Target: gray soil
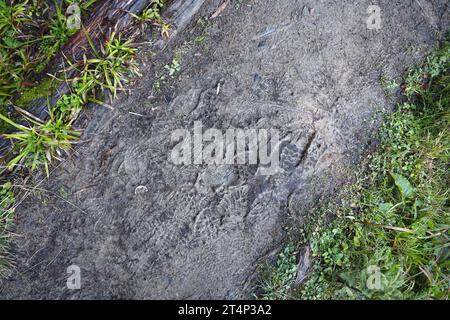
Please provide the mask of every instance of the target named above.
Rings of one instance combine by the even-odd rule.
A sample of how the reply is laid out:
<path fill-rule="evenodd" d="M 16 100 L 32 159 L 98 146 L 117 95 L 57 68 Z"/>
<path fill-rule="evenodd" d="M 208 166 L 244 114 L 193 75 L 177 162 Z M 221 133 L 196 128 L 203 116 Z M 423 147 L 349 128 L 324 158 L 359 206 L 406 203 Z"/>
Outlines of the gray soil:
<path fill-rule="evenodd" d="M 256 0 L 232 2 L 219 18 L 213 19 L 205 44 L 185 44 L 205 31 L 194 21 L 202 15 L 211 16 L 219 1 L 206 1 L 188 29 L 164 53 L 154 57 L 142 49 L 144 77 L 136 81 L 129 96 L 123 96 L 112 111 L 97 107 L 84 134 L 83 142 L 72 157 L 59 165 L 17 209 L 17 239 L 13 246 L 17 266 L 1 286 L 0 298 L 74 299 L 137 298 L 161 299 L 246 298 L 254 289 L 254 277 L 258 263 L 278 250 L 285 237 L 284 227 L 288 220 L 299 225 L 307 223 L 313 209 L 340 188 L 357 164 L 362 151 L 371 141 L 380 122 L 380 111 L 393 109 L 393 102 L 387 98 L 380 82 L 380 76 L 398 80 L 407 66 L 421 61 L 450 27 L 449 1 L 401 0 L 380 1 L 382 24 L 380 30 L 369 30 L 366 25 L 368 7 L 373 1 L 352 1 Z M 216 166 L 200 165 L 177 166 L 170 162 L 172 130 L 183 128 L 192 129 L 194 121 L 203 121 L 203 128 L 217 128 L 223 131 L 229 128 L 278 129 L 281 135 L 281 170 L 273 176 L 260 176 L 257 165 Z M 162 67 L 174 50 L 183 56 L 181 71 L 160 93 L 153 92 L 154 81 L 165 71 Z M 82 289 L 73 291 L 66 289 L 67 267 L 74 264 L 81 267 Z M 148 192 L 135 192 L 138 186 L 146 186 Z"/>

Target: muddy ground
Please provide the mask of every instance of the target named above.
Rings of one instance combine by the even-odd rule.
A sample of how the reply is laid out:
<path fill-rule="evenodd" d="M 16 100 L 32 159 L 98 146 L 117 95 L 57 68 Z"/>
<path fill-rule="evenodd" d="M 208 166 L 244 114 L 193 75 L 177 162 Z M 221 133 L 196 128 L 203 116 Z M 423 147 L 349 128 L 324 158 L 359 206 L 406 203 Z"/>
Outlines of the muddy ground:
<path fill-rule="evenodd" d="M 387 98 L 380 82 L 381 76 L 397 80 L 406 67 L 421 60 L 450 27 L 449 1 L 401 0 L 378 1 L 382 19 L 381 30 L 367 29 L 367 9 L 372 1 L 352 1 L 256 0 L 232 2 L 218 19 L 214 19 L 204 42 L 185 43 L 204 34 L 205 26 L 194 21 L 177 42 L 162 54 L 158 61 L 169 61 L 174 51 L 182 56 L 182 70 L 158 93 L 153 91 L 155 80 L 168 70 L 149 64 L 156 59 L 142 48 L 144 77 L 136 81 L 129 96 L 123 96 L 111 112 L 100 107 L 92 114 L 81 145 L 74 156 L 60 165 L 17 210 L 17 239 L 13 247 L 17 268 L 2 284 L 0 298 L 74 299 L 79 298 L 154 298 L 158 299 L 247 298 L 253 290 L 255 269 L 259 261 L 277 250 L 285 237 L 283 226 L 289 221 L 304 225 L 315 206 L 338 190 L 358 163 L 358 157 L 374 136 L 383 110 L 391 110 L 395 103 Z M 173 129 L 192 129 L 195 121 L 202 121 L 204 128 L 216 128 L 224 131 L 229 128 L 278 129 L 282 138 L 280 170 L 274 175 L 262 176 L 257 165 L 212 166 L 204 165 L 174 165 L 170 160 Z M 67 267 L 74 264 L 81 268 L 81 290 L 70 290 L 66 288 Z M 217 1 L 207 1 L 196 17 L 212 14 L 217 5 Z"/>

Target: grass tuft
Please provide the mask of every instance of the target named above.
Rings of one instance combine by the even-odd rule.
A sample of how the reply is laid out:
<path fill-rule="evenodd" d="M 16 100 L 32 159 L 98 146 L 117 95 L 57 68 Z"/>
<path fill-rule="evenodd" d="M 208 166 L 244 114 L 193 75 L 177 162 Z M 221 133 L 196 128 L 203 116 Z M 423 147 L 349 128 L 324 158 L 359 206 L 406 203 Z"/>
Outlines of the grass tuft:
<path fill-rule="evenodd" d="M 12 189 L 12 185 L 9 181 L 0 185 L 0 278 L 6 275 L 8 271 L 8 268 L 11 264 L 10 254 L 8 253 L 8 249 L 9 243 L 12 238 L 12 234 L 9 229 L 10 229 L 12 222 L 14 218 L 14 210 L 12 207 L 15 202 L 15 195 Z"/>

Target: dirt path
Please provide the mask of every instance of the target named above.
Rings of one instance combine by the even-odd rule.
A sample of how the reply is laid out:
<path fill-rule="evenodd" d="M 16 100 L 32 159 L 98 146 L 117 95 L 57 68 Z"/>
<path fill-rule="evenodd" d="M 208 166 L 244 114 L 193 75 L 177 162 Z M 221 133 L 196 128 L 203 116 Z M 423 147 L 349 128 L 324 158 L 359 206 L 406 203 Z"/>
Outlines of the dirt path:
<path fill-rule="evenodd" d="M 50 181 L 39 186 L 45 191 L 35 193 L 19 207 L 17 231 L 20 235 L 14 247 L 18 269 L 2 285 L 1 298 L 240 298 L 248 296 L 257 262 L 278 247 L 284 236 L 282 226 L 290 216 L 298 223 L 306 223 L 311 209 L 324 197 L 333 193 L 345 179 L 346 173 L 368 142 L 379 121 L 379 110 L 392 107 L 380 84 L 380 75 L 394 79 L 404 72 L 404 67 L 421 60 L 450 25 L 449 1 L 380 1 L 382 23 L 380 30 L 368 30 L 366 23 L 370 1 L 338 1 L 257 0 L 242 2 L 239 10 L 231 3 L 221 17 L 214 21 L 204 44 L 194 45 L 184 53 L 181 71 L 173 86 L 151 98 L 154 78 L 152 71 L 134 86 L 132 94 L 115 105 L 115 111 L 98 111 L 95 117 L 103 123 L 101 127 L 87 127 L 83 144 L 75 158 L 67 161 L 52 173 Z M 261 176 L 257 165 L 216 166 L 198 165 L 177 166 L 170 162 L 172 132 L 177 129 L 192 129 L 195 121 L 202 121 L 203 127 L 224 131 L 229 128 L 278 129 L 282 140 L 280 170 L 276 175 Z M 74 291 L 66 289 L 67 267 L 74 264 L 81 268 L 82 288 Z"/>

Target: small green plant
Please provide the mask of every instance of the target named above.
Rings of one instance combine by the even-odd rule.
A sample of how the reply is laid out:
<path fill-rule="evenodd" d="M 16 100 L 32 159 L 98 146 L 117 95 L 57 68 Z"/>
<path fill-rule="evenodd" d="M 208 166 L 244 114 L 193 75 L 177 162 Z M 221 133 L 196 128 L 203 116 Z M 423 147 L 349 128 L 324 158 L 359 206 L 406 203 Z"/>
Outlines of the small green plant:
<path fill-rule="evenodd" d="M 42 71 L 50 60 L 60 49 L 67 41 L 70 37 L 74 35 L 78 30 L 69 28 L 67 22 L 66 16 L 64 15 L 62 6 L 55 2 L 56 13 L 55 17 L 51 19 L 49 27 L 50 32 L 42 37 L 41 48 L 43 54 L 43 61 L 37 66 L 38 72 Z"/>
<path fill-rule="evenodd" d="M 39 98 L 46 98 L 52 94 L 57 88 L 61 83 L 61 81 L 58 81 L 52 78 L 47 78 L 42 80 L 39 84 L 33 87 L 27 88 L 21 88 L 21 94 L 18 98 L 14 100 L 14 104 L 20 107 L 25 108 L 33 101 Z"/>
<path fill-rule="evenodd" d="M 4 34 L 8 31 L 12 30 L 13 31 L 19 31 L 23 24 L 30 21 L 30 13 L 27 7 L 28 0 L 26 0 L 14 5 L 10 5 L 4 0 L 0 0 L 0 34 Z"/>
<path fill-rule="evenodd" d="M 181 64 L 178 58 L 174 58 L 171 63 L 164 66 L 164 67 L 167 71 L 169 76 L 172 77 L 181 70 Z"/>
<path fill-rule="evenodd" d="M 291 287 L 292 283 L 297 271 L 296 254 L 293 244 L 288 244 L 281 252 L 279 255 L 275 266 L 271 266 L 267 261 L 264 265 L 262 265 L 259 271 L 262 275 L 261 289 L 265 292 L 259 297 L 262 299 L 266 299 L 270 300 L 275 299 L 285 299 Z"/>
<path fill-rule="evenodd" d="M 399 86 L 399 84 L 394 80 L 396 79 L 388 79 L 383 76 L 382 75 L 381 80 L 382 84 L 385 89 L 390 90 L 394 90 L 398 88 Z"/>
<path fill-rule="evenodd" d="M 161 21 L 160 11 L 159 7 L 155 6 L 152 6 L 147 8 L 139 15 L 137 15 L 133 14 L 133 17 L 139 22 L 147 22 L 160 23 Z"/>
<path fill-rule="evenodd" d="M 112 33 L 109 40 L 100 51 L 96 49 L 88 35 L 86 34 L 90 43 L 94 57 L 83 62 L 84 65 L 80 71 L 80 77 L 76 79 L 74 87 L 77 94 L 87 101 L 88 99 L 87 93 L 94 91 L 97 86 L 103 91 L 107 91 L 112 94 L 113 99 L 117 98 L 117 91 L 123 88 L 123 84 L 127 82 L 130 77 L 135 76 L 142 76 L 139 72 L 138 66 L 135 60 L 136 49 L 132 47 L 130 41 L 123 41 L 120 34 Z M 78 66 L 72 65 L 75 69 Z"/>
<path fill-rule="evenodd" d="M 5 217 L 5 213 L 6 215 L 8 211 L 10 211 L 11 206 L 15 203 L 15 198 L 14 194 L 12 190 L 12 184 L 11 182 L 7 182 L 0 185 L 0 217 Z"/>
<path fill-rule="evenodd" d="M 71 94 L 66 94 L 61 97 L 58 101 L 55 108 L 59 114 L 61 114 L 63 118 L 72 121 L 77 117 L 83 106 L 85 102 L 80 95 L 74 93 Z"/>
<path fill-rule="evenodd" d="M 233 0 L 234 5 L 237 11 L 238 10 L 241 8 L 241 7 L 247 0 Z"/>
<path fill-rule="evenodd" d="M 68 6 L 75 4 L 76 4 L 79 6 L 81 13 L 84 13 L 91 9 L 91 7 L 98 1 L 96 0 L 83 0 L 85 1 L 77 0 L 64 0 L 65 4 Z"/>
<path fill-rule="evenodd" d="M 2 134 L 3 138 L 12 140 L 13 146 L 6 156 L 7 165 L 6 170 L 12 170 L 16 167 L 25 167 L 34 170 L 43 165 L 48 176 L 49 172 L 49 163 L 55 158 L 60 159 L 63 152 L 67 153 L 71 148 L 73 142 L 79 137 L 79 133 L 70 129 L 71 123 L 66 123 L 62 115 L 57 116 L 54 110 L 50 109 L 49 114 L 49 119 L 46 123 L 25 111 L 18 108 L 18 110 L 31 125 L 29 127 L 17 123 L 0 113 L 0 119 L 19 130 L 14 133 Z"/>
<path fill-rule="evenodd" d="M 193 40 L 195 41 L 193 41 L 195 45 L 203 45 L 206 41 L 206 36 L 202 35 L 203 36 L 198 36 Z"/>
<path fill-rule="evenodd" d="M 165 22 L 161 16 L 161 11 L 166 5 L 166 0 L 153 0 L 148 7 L 143 10 L 141 14 L 137 15 L 132 13 L 131 14 L 135 19 L 139 23 L 142 25 L 142 30 L 143 32 L 146 25 L 145 23 L 148 22 L 152 24 L 161 28 L 161 32 L 162 36 L 168 38 L 170 34 L 171 28 L 170 24 Z"/>
<path fill-rule="evenodd" d="M 14 211 L 13 206 L 15 202 L 15 195 L 12 189 L 12 182 L 3 182 L 0 186 L 0 277 L 5 275 L 11 264 L 9 257 L 8 250 L 9 243 L 12 237 L 12 235 L 9 229 L 11 224 L 14 217 Z"/>
<path fill-rule="evenodd" d="M 163 22 L 161 16 L 160 11 L 164 8 L 166 4 L 166 0 L 152 0 L 152 1 L 149 6 L 145 9 L 143 11 L 139 16 L 133 14 L 133 17 L 137 19 L 140 22 L 148 22 L 157 23 L 159 24 Z"/>
<path fill-rule="evenodd" d="M 65 80 L 70 84 L 70 92 L 62 96 L 55 105 L 48 105 L 48 117 L 45 121 L 26 111 L 27 105 L 36 99 L 50 96 L 63 80 L 56 79 L 60 73 L 47 77 L 38 76 L 66 42 L 77 30 L 70 30 L 65 14 L 68 6 L 77 3 L 82 14 L 94 6 L 95 0 L 79 1 L 74 0 L 54 1 L 54 6 L 49 6 L 47 1 L 10 1 L 0 0 L 0 137 L 11 141 L 12 148 L 2 157 L 1 173 L 5 176 L 14 170 L 14 175 L 43 168 L 48 176 L 50 164 L 55 160 L 59 160 L 70 151 L 80 134 L 71 128 L 82 108 L 88 101 L 102 103 L 97 96 L 108 92 L 114 98 L 131 76 L 140 75 L 135 60 L 136 50 L 130 42 L 122 40 L 121 35 L 113 33 L 108 41 L 97 50 L 88 36 L 88 40 L 92 48 L 93 58 L 86 58 L 81 62 L 70 65 L 78 71 L 77 78 Z M 11 183 L 0 184 L 0 276 L 4 275 L 9 265 L 7 250 L 9 240 L 11 236 L 9 226 L 13 218 L 13 207 L 15 200 Z M 155 1 L 152 5 L 156 8 L 162 8 L 163 1 Z"/>

